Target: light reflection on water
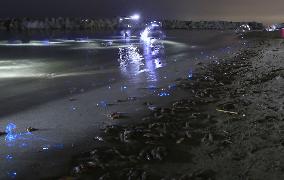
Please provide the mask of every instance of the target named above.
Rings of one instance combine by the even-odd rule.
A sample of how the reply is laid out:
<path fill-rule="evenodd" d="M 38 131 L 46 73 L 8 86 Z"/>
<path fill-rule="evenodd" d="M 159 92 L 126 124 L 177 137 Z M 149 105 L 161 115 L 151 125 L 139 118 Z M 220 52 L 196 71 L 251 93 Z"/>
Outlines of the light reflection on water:
<path fill-rule="evenodd" d="M 5 54 L 8 57 L 0 58 L 0 79 L 25 78 L 40 78 L 47 79 L 59 77 L 76 76 L 80 76 L 96 74 L 99 70 L 96 69 L 103 64 L 112 65 L 106 68 L 117 67 L 115 63 L 108 63 L 111 61 L 100 61 L 96 64 L 98 54 L 104 58 L 112 61 L 117 59 L 116 54 L 112 53 L 118 50 L 119 56 L 120 70 L 125 77 L 128 77 L 135 82 L 140 82 L 144 79 L 134 77 L 143 72 L 147 75 L 146 80 L 149 81 L 157 81 L 157 76 L 156 69 L 165 66 L 164 49 L 164 45 L 170 45 L 171 47 L 184 46 L 180 43 L 164 40 L 158 40 L 152 39 L 149 41 L 141 41 L 136 37 L 122 38 L 114 37 L 107 39 L 93 39 L 85 38 L 69 40 L 70 39 L 51 39 L 39 41 L 35 41 L 23 42 L 19 40 L 11 41 L 0 41 L 0 49 L 6 49 L 1 46 L 9 46 L 8 50 L 14 51 L 15 57 L 10 58 L 9 52 Z M 55 51 L 49 56 L 50 50 L 49 48 L 45 48 L 42 46 L 54 46 Z M 13 46 L 27 46 L 24 50 Z M 86 54 L 86 56 L 82 58 L 79 53 L 80 51 Z M 32 51 L 34 47 L 29 46 L 35 46 L 39 50 L 38 52 Z M 105 73 L 109 70 L 113 73 L 113 69 L 104 69 Z M 68 53 L 68 55 L 62 58 L 61 54 Z"/>
<path fill-rule="evenodd" d="M 147 82 L 152 83 L 158 81 L 158 76 L 157 69 L 166 66 L 165 59 L 165 53 L 163 41 L 153 40 L 149 42 L 142 41 L 138 44 L 134 44 L 130 43 L 125 47 L 120 47 L 118 51 L 119 58 L 118 60 L 120 64 L 120 70 L 122 74 L 130 79 L 135 83 L 139 83 L 145 80 L 138 74 L 145 73 Z"/>

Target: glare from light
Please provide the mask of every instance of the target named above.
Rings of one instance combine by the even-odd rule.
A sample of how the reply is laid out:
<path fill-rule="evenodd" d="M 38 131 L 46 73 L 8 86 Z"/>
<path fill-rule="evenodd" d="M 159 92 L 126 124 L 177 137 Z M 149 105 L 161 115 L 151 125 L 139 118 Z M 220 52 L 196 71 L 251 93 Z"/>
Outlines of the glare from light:
<path fill-rule="evenodd" d="M 151 26 L 154 27 L 159 27 L 159 25 L 155 23 L 152 23 Z"/>
<path fill-rule="evenodd" d="M 134 15 L 129 17 L 133 20 L 139 20 L 140 19 L 140 15 L 136 14 L 134 14 Z"/>
<path fill-rule="evenodd" d="M 39 46 L 37 47 L 44 46 L 62 46 L 64 45 L 63 42 L 52 41 L 46 40 L 42 40 L 44 41 L 31 41 L 27 43 L 23 43 L 22 41 L 13 41 L 15 42 L 2 41 L 0 42 L 0 46 L 21 46 L 28 47 Z"/>
<path fill-rule="evenodd" d="M 143 32 L 142 32 L 140 37 L 142 41 L 146 42 L 150 42 L 151 38 L 149 36 L 150 32 L 150 28 L 146 27 L 148 28 L 145 28 Z"/>

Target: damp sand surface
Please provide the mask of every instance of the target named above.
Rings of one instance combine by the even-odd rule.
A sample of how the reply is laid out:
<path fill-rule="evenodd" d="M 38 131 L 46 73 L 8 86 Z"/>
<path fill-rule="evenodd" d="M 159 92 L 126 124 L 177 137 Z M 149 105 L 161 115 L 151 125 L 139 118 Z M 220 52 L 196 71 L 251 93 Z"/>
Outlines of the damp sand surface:
<path fill-rule="evenodd" d="M 56 38 L 47 40 L 37 39 L 28 43 L 19 41 L 3 40 L 0 45 L 1 57 L 0 62 L 1 110 L 0 131 L 4 132 L 8 124 L 17 126 L 7 134 L 0 136 L 1 149 L 0 154 L 0 179 L 23 178 L 36 179 L 54 177 L 70 174 L 77 161 L 73 158 L 83 152 L 87 152 L 101 145 L 101 130 L 112 125 L 119 125 L 123 126 L 142 123 L 142 118 L 156 111 L 158 107 L 166 107 L 174 101 L 193 96 L 185 89 L 180 88 L 177 79 L 192 79 L 199 73 L 200 69 L 207 69 L 206 64 L 215 63 L 223 59 L 235 56 L 239 49 L 246 46 L 246 40 L 240 40 L 233 32 L 205 31 L 172 31 L 167 33 L 167 38 L 150 46 L 134 37 L 126 41 L 117 36 L 91 37 L 78 39 Z M 36 131 L 27 133 L 27 127 L 34 127 Z"/>

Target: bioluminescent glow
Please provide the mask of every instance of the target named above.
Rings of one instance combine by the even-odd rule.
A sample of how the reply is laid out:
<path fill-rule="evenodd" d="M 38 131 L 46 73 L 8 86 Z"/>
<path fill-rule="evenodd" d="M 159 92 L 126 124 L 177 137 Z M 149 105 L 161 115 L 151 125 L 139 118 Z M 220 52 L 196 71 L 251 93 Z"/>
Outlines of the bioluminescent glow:
<path fill-rule="evenodd" d="M 16 125 L 12 123 L 10 123 L 6 126 L 5 131 L 7 134 L 5 138 L 6 141 L 9 142 L 16 140 L 17 136 L 16 131 L 15 133 Z"/>
<path fill-rule="evenodd" d="M 27 140 L 33 138 L 30 136 L 34 135 L 30 132 L 21 133 L 17 133 L 16 130 L 17 126 L 15 124 L 11 123 L 9 123 L 6 127 L 5 131 L 7 134 L 5 138 L 6 144 L 9 146 L 13 146 L 18 142 L 16 141 L 23 140 Z M 19 147 L 25 147 L 25 142 L 23 146 L 23 143 L 20 143 Z"/>
<path fill-rule="evenodd" d="M 193 73 L 191 69 L 188 74 L 188 79 L 192 79 L 193 77 Z"/>
<path fill-rule="evenodd" d="M 6 158 L 8 160 L 12 160 L 13 158 L 13 156 L 11 155 L 7 155 Z"/>
<path fill-rule="evenodd" d="M 170 93 L 166 92 L 162 92 L 158 93 L 158 96 L 163 97 L 171 96 L 170 95 Z"/>
<path fill-rule="evenodd" d="M 107 107 L 107 103 L 104 101 L 99 101 L 101 102 L 97 103 L 97 106 L 100 107 L 106 108 Z"/>
<path fill-rule="evenodd" d="M 43 144 L 40 148 L 42 150 L 50 150 L 48 149 L 60 150 L 64 148 L 64 145 L 56 142 L 50 141 L 48 139 L 37 136 L 30 132 L 17 132 L 16 130 L 17 126 L 15 124 L 11 123 L 9 123 L 6 127 L 5 131 L 7 134 L 5 138 L 6 145 L 9 147 L 23 148 L 27 148 L 30 144 L 34 143 L 38 143 Z M 9 154 L 7 155 L 6 156 L 6 160 L 13 160 L 13 156 Z"/>
<path fill-rule="evenodd" d="M 17 174 L 17 172 L 13 171 L 11 171 L 7 173 L 9 177 L 13 179 L 16 178 Z"/>

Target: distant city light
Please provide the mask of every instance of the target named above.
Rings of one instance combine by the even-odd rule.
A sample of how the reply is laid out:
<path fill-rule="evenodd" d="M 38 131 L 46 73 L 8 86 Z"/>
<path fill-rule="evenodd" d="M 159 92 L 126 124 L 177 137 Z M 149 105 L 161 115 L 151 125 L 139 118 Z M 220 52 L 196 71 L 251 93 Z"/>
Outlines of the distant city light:
<path fill-rule="evenodd" d="M 129 17 L 133 20 L 139 20 L 140 19 L 140 15 L 136 14 L 132 16 Z"/>
<path fill-rule="evenodd" d="M 120 22 L 124 20 L 135 20 L 136 21 L 140 19 L 140 15 L 136 14 L 133 15 L 128 17 L 123 17 L 119 18 L 119 20 Z"/>
<path fill-rule="evenodd" d="M 276 25 L 272 24 L 274 25 L 272 25 L 267 28 L 266 27 L 266 31 L 267 31 L 271 32 L 276 30 L 277 29 Z"/>

